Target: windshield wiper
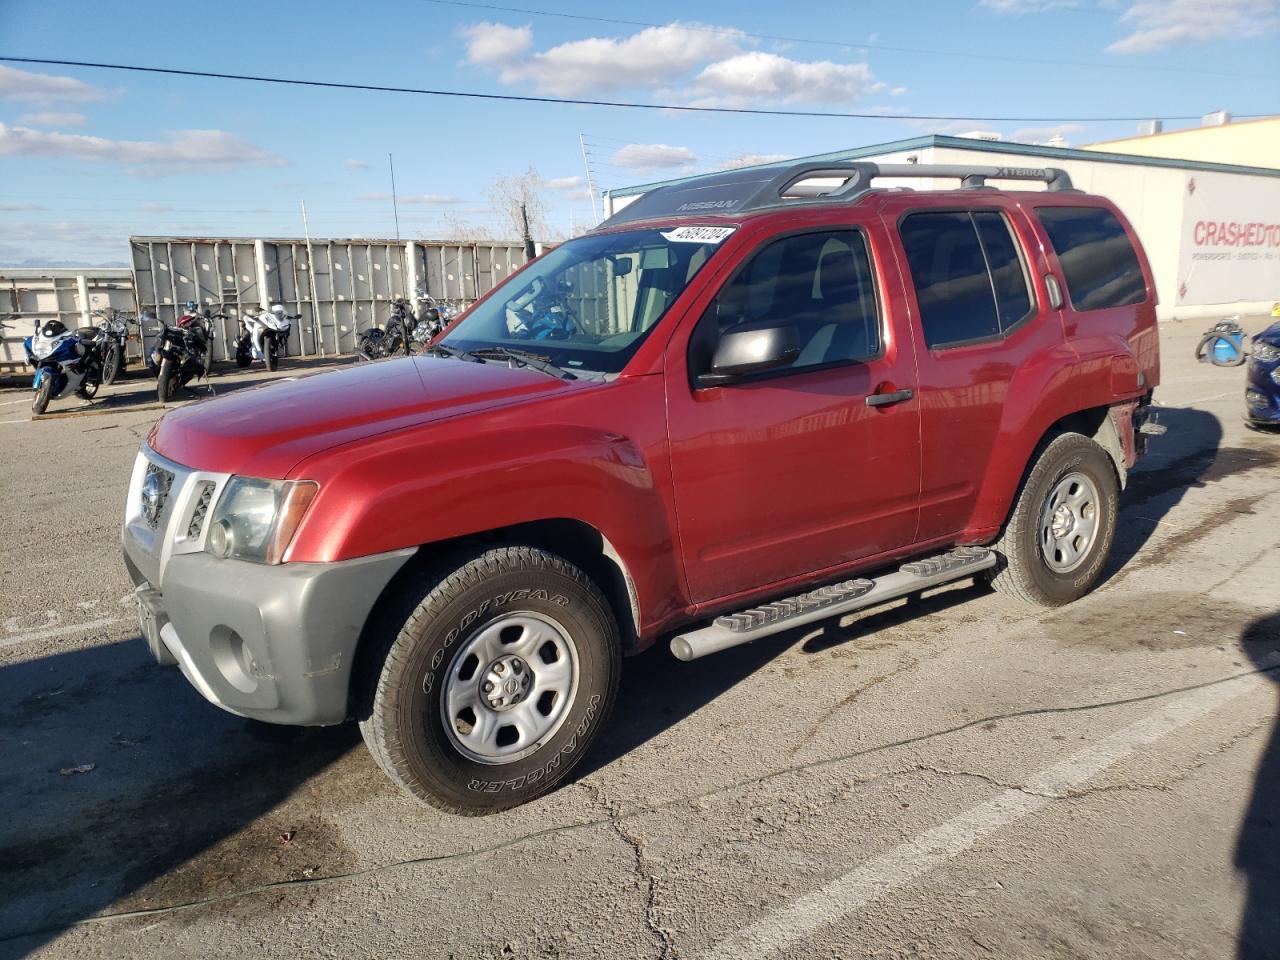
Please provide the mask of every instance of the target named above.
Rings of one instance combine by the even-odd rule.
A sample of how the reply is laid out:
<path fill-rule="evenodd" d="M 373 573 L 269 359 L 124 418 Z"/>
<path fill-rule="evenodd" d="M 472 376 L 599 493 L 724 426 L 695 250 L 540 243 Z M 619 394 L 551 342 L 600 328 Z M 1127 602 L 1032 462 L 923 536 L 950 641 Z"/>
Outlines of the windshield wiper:
<path fill-rule="evenodd" d="M 535 369 L 561 379 L 578 379 L 578 375 L 551 363 L 549 359 L 530 352 L 501 346 L 487 346 L 470 351 L 470 356 L 482 360 L 505 360 Z"/>
<path fill-rule="evenodd" d="M 441 344 L 436 344 L 422 351 L 427 354 L 438 354 L 445 357 L 480 363 L 485 362 L 482 358 L 470 352 Z"/>

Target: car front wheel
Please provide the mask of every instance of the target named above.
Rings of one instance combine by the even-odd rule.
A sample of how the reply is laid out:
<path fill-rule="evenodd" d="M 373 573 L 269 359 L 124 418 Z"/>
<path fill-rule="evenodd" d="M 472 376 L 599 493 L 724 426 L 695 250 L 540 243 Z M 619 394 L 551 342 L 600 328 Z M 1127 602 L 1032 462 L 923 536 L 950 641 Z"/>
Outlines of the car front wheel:
<path fill-rule="evenodd" d="M 525 803 L 560 784 L 584 756 L 612 709 L 620 675 L 621 641 L 613 612 L 601 592 L 581 570 L 554 554 L 530 547 L 504 547 L 487 550 L 440 579 L 429 578 L 407 619 L 391 615 L 379 648 L 367 650 L 357 713 L 367 746 L 383 770 L 407 793 L 438 808 L 465 815 L 483 815 Z"/>

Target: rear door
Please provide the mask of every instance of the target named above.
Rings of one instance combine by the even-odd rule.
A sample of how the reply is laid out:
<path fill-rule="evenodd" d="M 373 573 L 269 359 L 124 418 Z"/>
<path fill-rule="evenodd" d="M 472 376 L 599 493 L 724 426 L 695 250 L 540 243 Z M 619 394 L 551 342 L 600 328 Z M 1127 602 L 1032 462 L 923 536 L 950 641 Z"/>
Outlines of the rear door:
<path fill-rule="evenodd" d="M 1024 216 L 1013 203 L 995 195 L 961 207 L 925 206 L 907 196 L 886 199 L 881 213 L 892 230 L 907 283 L 919 353 L 922 444 L 922 484 L 919 540 L 955 537 L 968 526 L 1000 431 L 1011 382 L 1019 367 L 1064 346 L 1061 328 L 1048 307 L 1037 304 L 1025 245 L 1032 234 Z"/>
<path fill-rule="evenodd" d="M 883 304 L 884 273 L 875 251 L 885 242 L 878 223 L 868 227 L 843 222 L 761 238 L 728 277 L 709 289 L 693 308 L 697 323 L 684 323 L 667 350 L 668 421 L 679 533 L 692 599 L 701 604 L 904 547 L 915 539 L 920 463 L 915 363 L 911 339 L 900 336 Z M 697 387 L 694 378 L 706 369 L 721 333 L 741 324 L 794 326 L 802 352 L 793 365 L 719 386 Z M 901 391 L 901 402 L 869 406 L 868 396 Z"/>

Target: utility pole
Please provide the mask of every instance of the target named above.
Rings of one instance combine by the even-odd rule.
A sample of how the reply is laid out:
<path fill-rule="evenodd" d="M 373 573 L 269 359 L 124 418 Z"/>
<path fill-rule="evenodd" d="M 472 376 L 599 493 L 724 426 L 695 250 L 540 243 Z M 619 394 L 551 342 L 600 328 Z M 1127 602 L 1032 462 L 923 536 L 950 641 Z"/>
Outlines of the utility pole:
<path fill-rule="evenodd" d="M 520 207 L 523 230 L 523 238 L 526 261 L 531 261 L 536 255 L 534 242 L 531 236 L 527 212 L 527 208 L 526 203 L 522 201 Z"/>
<path fill-rule="evenodd" d="M 393 207 L 393 213 L 395 221 L 396 240 L 399 242 L 401 238 L 398 217 L 398 209 L 393 159 L 390 152 L 388 157 L 390 173 L 391 187 L 391 195 Z"/>
<path fill-rule="evenodd" d="M 322 358 L 325 354 L 315 275 L 313 250 L 310 235 L 305 200 L 300 200 L 307 259 L 307 267 L 313 346 Z M 336 311 L 335 306 L 335 345 L 337 336 Z"/>
<path fill-rule="evenodd" d="M 597 209 L 596 196 L 596 191 L 588 157 L 585 145 L 585 137 L 584 133 L 580 132 L 580 147 L 583 159 L 593 218 L 597 225 L 599 222 L 599 214 Z"/>

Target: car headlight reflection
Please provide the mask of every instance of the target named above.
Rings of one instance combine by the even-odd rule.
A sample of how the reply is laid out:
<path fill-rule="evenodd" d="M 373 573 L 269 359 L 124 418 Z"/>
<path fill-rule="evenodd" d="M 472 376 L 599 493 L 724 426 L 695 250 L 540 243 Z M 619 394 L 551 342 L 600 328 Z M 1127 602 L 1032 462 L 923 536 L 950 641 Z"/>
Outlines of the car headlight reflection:
<path fill-rule="evenodd" d="M 318 490 L 318 485 L 312 481 L 277 481 L 237 476 L 230 479 L 214 509 L 205 548 L 216 556 L 272 564 L 280 563 L 305 512 Z"/>

